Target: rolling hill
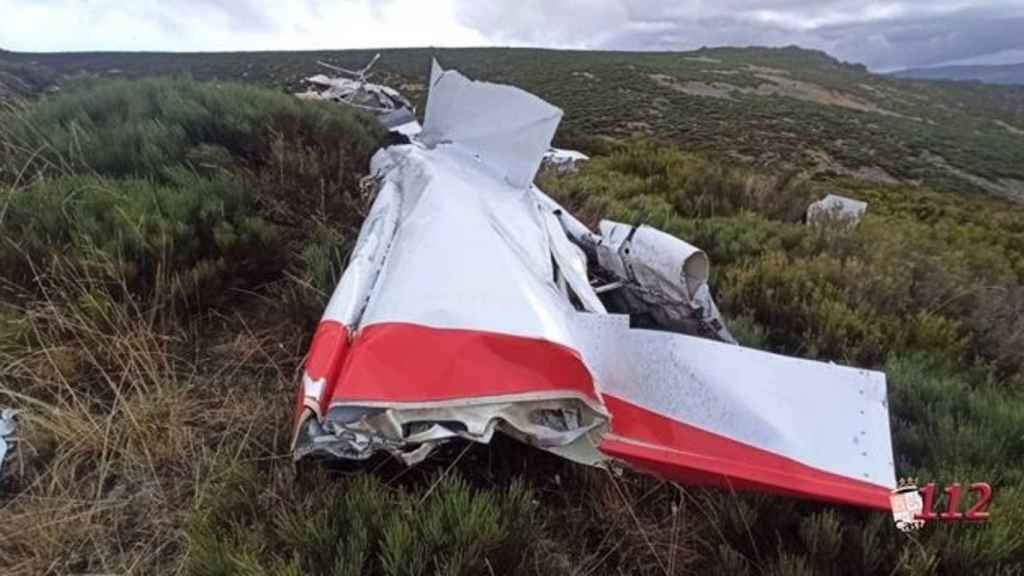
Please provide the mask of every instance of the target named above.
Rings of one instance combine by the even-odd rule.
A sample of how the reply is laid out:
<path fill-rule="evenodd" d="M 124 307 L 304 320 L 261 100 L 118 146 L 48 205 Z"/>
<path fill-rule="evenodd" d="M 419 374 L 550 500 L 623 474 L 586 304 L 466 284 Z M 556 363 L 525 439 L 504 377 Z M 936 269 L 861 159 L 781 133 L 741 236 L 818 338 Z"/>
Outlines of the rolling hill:
<path fill-rule="evenodd" d="M 892 76 L 900 78 L 906 78 L 936 80 L 976 81 L 993 84 L 1016 85 L 1024 85 L 1024 63 L 1003 65 L 959 65 L 909 69 L 893 72 Z"/>
<path fill-rule="evenodd" d="M 869 73 L 863 66 L 838 61 L 823 52 L 791 48 L 721 48 L 669 53 L 638 53 L 489 48 L 383 50 L 375 79 L 394 85 L 422 104 L 430 57 L 476 78 L 512 83 L 536 93 L 566 110 L 559 140 L 572 144 L 580 136 L 601 136 L 617 140 L 643 135 L 673 142 L 690 149 L 757 166 L 851 176 L 871 181 L 921 183 L 957 192 L 984 192 L 1016 199 L 1024 198 L 1024 89 L 976 84 L 954 84 L 902 79 Z M 0 98 L 24 98 L 95 77 L 135 78 L 144 76 L 186 74 L 197 80 L 237 80 L 283 90 L 299 90 L 302 78 L 321 71 L 317 59 L 352 67 L 367 62 L 374 52 L 356 50 L 327 52 L 193 53 L 136 53 L 0 54 Z"/>

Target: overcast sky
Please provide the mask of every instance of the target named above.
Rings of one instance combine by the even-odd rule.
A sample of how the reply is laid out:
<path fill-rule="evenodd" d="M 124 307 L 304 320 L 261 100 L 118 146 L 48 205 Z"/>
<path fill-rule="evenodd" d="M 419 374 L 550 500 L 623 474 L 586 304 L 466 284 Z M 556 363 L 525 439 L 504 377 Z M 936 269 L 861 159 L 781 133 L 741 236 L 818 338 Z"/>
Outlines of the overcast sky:
<path fill-rule="evenodd" d="M 876 70 L 957 62 L 999 63 L 1024 61 L 1024 0 L 908 0 L 901 2 L 875 2 L 860 0 L 574 0 L 106 0 L 0 0 L 0 48 L 23 51 L 100 50 L 164 50 L 187 51 L 299 49 L 410 46 L 472 46 L 497 45 L 646 50 L 681 50 L 720 45 L 797 45 L 823 49 L 842 59 L 864 63 Z"/>

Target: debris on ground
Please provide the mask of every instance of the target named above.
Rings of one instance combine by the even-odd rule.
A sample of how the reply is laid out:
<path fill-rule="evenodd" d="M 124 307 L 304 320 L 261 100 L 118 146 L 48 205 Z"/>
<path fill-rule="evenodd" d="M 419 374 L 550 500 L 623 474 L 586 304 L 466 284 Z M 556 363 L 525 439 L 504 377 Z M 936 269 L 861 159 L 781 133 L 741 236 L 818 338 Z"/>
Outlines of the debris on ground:
<path fill-rule="evenodd" d="M 579 151 L 552 147 L 545 152 L 543 158 L 543 165 L 561 172 L 575 172 L 578 168 L 579 163 L 589 160 L 589 156 Z"/>
<path fill-rule="evenodd" d="M 806 222 L 810 225 L 818 225 L 830 221 L 838 221 L 850 226 L 856 226 L 865 214 L 868 206 L 865 202 L 834 194 L 828 194 L 822 199 L 810 204 L 806 214 Z"/>
<path fill-rule="evenodd" d="M 0 471 L 2 471 L 4 461 L 8 448 L 8 444 L 7 439 L 12 436 L 16 429 L 15 418 L 16 411 L 10 408 L 3 408 L 0 412 Z"/>
<path fill-rule="evenodd" d="M 496 431 L 585 465 L 625 465 L 675 481 L 761 491 L 891 510 L 895 476 L 884 373 L 778 355 L 736 345 L 711 296 L 709 259 L 701 249 L 649 226 L 602 220 L 596 233 L 533 184 L 562 116 L 562 110 L 519 88 L 473 80 L 433 63 L 422 130 L 408 142 L 384 147 L 371 158 L 376 194 L 346 268 L 327 306 L 307 354 L 295 410 L 292 447 L 296 460 L 309 456 L 362 460 L 382 451 L 414 465 L 442 443 L 459 438 L 487 444 Z"/>
<path fill-rule="evenodd" d="M 306 91 L 295 95 L 300 98 L 333 101 L 369 112 L 375 115 L 383 126 L 389 130 L 409 136 L 419 132 L 420 126 L 415 115 L 415 107 L 399 92 L 387 86 L 368 82 L 373 73 L 369 69 L 379 60 L 379 53 L 366 66 L 358 70 L 352 70 L 322 62 L 317 63 L 341 75 L 332 77 L 321 73 L 304 79 L 311 87 Z"/>

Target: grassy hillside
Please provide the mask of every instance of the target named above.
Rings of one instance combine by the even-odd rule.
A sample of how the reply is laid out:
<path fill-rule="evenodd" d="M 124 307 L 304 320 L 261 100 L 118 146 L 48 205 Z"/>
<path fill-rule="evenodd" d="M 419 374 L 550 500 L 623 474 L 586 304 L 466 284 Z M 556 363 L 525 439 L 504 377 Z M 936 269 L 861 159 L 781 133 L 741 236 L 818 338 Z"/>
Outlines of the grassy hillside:
<path fill-rule="evenodd" d="M 639 134 L 667 140 L 688 148 L 761 166 L 795 166 L 816 171 L 851 175 L 874 181 L 922 182 L 954 192 L 979 191 L 1024 199 L 1024 88 L 902 80 L 868 73 L 862 66 L 842 63 L 820 52 L 797 49 L 725 48 L 676 53 L 581 52 L 494 48 L 490 49 L 411 49 L 383 51 L 377 78 L 398 86 L 421 102 L 431 56 L 476 78 L 514 83 L 538 94 L 568 111 L 563 125 L 564 137 L 601 135 L 617 139 Z M 238 80 L 282 90 L 297 90 L 302 77 L 322 71 L 315 63 L 319 59 L 354 67 L 371 59 L 372 51 L 185 54 L 84 53 L 80 54 L 8 54 L 0 56 L 0 82 L 10 92 L 23 93 L 65 83 L 78 77 L 134 77 L 186 73 L 199 80 Z M 4 81 L 4 69 L 14 68 L 23 83 Z"/>
<path fill-rule="evenodd" d="M 98 59 L 91 71 L 122 58 L 120 76 L 162 72 L 158 58 L 194 62 L 193 77 L 272 60 L 269 55 L 146 56 L 149 67 L 131 68 L 129 55 L 56 55 L 17 64 L 56 73 L 16 98 L 33 101 L 55 80 L 62 90 L 0 114 L 0 404 L 19 408 L 19 436 L 0 476 L 0 564 L 5 574 L 130 573 L 246 574 L 1021 574 L 1024 561 L 1024 291 L 1024 207 L 996 197 L 935 185 L 870 181 L 835 169 L 808 172 L 783 155 L 764 163 L 719 150 L 731 132 L 702 143 L 685 138 L 688 116 L 667 117 L 645 137 L 634 140 L 620 102 L 562 88 L 548 75 L 572 64 L 572 53 L 443 50 L 441 57 L 475 74 L 545 83 L 575 120 L 560 137 L 601 153 L 576 174 L 543 174 L 539 183 L 587 221 L 610 217 L 655 225 L 705 248 L 711 257 L 714 289 L 731 326 L 745 345 L 887 371 L 898 474 L 941 482 L 990 481 L 995 487 L 991 521 L 982 525 L 932 525 L 911 539 L 896 532 L 887 515 L 768 496 L 675 486 L 640 474 L 586 469 L 502 438 L 489 447 L 455 444 L 411 470 L 385 460 L 354 467 L 292 469 L 288 449 L 288 419 L 301 357 L 369 204 L 358 183 L 383 136 L 370 119 L 334 105 L 294 100 L 257 64 L 249 79 L 278 88 L 183 79 L 69 81 L 60 59 Z M 869 201 L 869 214 L 857 228 L 808 228 L 799 222 L 807 202 L 830 190 Z M 807 66 L 801 78 L 822 85 L 864 72 L 833 62 L 839 76 Z M 724 49 L 678 67 L 728 62 L 733 52 Z M 310 55 L 282 55 L 283 69 L 298 75 Z M 782 50 L 762 53 L 783 62 L 822 55 Z M 619 55 L 593 53 L 588 72 L 605 60 L 608 79 Z M 789 97 L 739 93 L 750 101 L 812 103 Z M 894 82 L 896 86 L 941 93 L 944 88 Z M 685 103 L 724 101 L 679 93 Z M 622 98 L 647 96 L 622 86 Z"/>

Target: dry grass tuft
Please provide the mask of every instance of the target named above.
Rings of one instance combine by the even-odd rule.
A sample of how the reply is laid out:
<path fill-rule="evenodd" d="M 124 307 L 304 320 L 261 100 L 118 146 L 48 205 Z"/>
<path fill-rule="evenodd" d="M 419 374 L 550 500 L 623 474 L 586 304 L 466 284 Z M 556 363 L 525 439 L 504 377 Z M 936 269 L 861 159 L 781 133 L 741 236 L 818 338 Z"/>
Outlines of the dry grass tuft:
<path fill-rule="evenodd" d="M 182 566 L 186 525 L 194 507 L 220 474 L 254 460 L 287 461 L 284 438 L 287 404 L 276 400 L 289 393 L 291 372 L 300 360 L 269 335 L 240 328 L 233 336 L 207 349 L 198 332 L 161 320 L 152 307 L 143 307 L 122 286 L 93 278 L 56 274 L 44 282 L 43 299 L 13 310 L 13 338 L 0 354 L 0 399 L 20 408 L 18 441 L 6 465 L 9 487 L 0 509 L 0 556 L 12 560 L 5 572 L 11 575 L 84 572 L 145 573 L 154 570 L 178 571 Z"/>

